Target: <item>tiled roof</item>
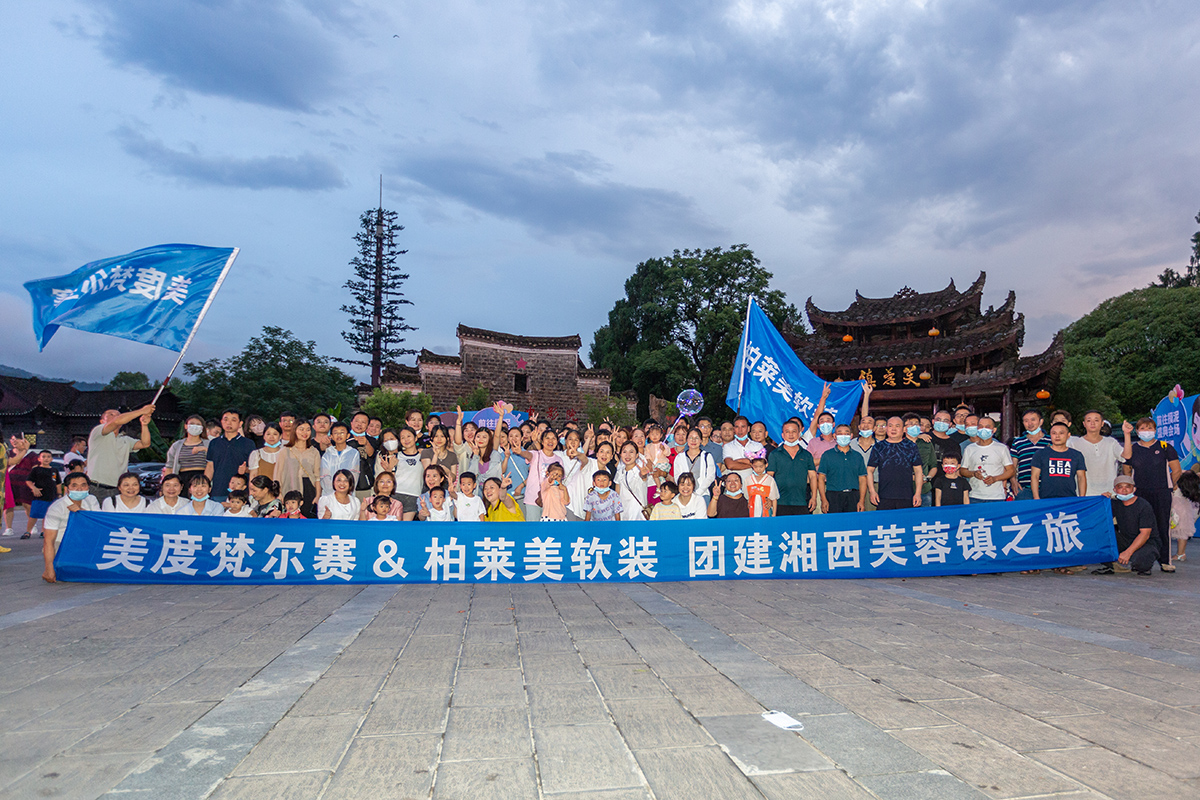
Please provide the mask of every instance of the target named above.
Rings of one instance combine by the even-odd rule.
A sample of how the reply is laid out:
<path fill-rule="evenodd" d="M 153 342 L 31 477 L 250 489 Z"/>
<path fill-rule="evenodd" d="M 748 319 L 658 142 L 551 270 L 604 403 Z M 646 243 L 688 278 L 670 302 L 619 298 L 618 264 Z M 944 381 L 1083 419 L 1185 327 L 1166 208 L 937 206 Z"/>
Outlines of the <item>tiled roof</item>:
<path fill-rule="evenodd" d="M 393 362 L 390 362 L 384 366 L 381 378 L 382 382 L 387 383 L 420 383 L 419 367 L 401 364 Z"/>
<path fill-rule="evenodd" d="M 461 357 L 456 355 L 445 355 L 434 353 L 427 349 L 422 349 L 418 357 L 418 365 L 423 364 L 461 365 L 462 361 Z"/>
<path fill-rule="evenodd" d="M 856 290 L 856 300 L 844 311 L 828 311 L 814 306 L 811 296 L 806 303 L 806 309 L 809 320 L 815 327 L 820 324 L 851 326 L 873 325 L 914 322 L 931 319 L 959 309 L 974 307 L 977 313 L 987 273 L 982 271 L 975 282 L 964 292 L 958 292 L 952 279 L 946 289 L 928 293 L 919 293 L 906 286 L 890 298 L 865 298 Z"/>
<path fill-rule="evenodd" d="M 69 382 L 45 381 L 33 378 L 0 377 L 0 415 L 20 415 L 33 412 L 39 406 L 47 411 L 60 416 L 98 417 L 108 409 L 130 410 L 143 406 L 153 399 L 157 389 L 122 391 L 105 390 L 93 391 L 81 391 Z M 176 407 L 174 396 L 166 391 L 159 403 L 166 418 L 173 418 L 172 411 L 166 410 Z"/>
<path fill-rule="evenodd" d="M 470 327 L 460 324 L 457 328 L 457 335 L 462 338 L 471 339 L 516 347 L 539 349 L 553 349 L 557 350 L 570 349 L 578 350 L 581 346 L 581 339 L 579 335 L 575 335 L 560 337 L 541 337 L 523 336 Z"/>
<path fill-rule="evenodd" d="M 920 337 L 909 340 L 894 340 L 871 343 L 844 343 L 815 338 L 802 342 L 788 340 L 800 359 L 810 367 L 840 367 L 865 368 L 890 365 L 911 364 L 932 364 L 960 360 L 966 357 L 1002 349 L 1011 349 L 1014 356 L 1022 344 L 1024 334 L 1023 315 L 1013 315 L 1010 301 L 998 310 L 991 310 L 979 320 L 961 329 L 952 336 Z"/>
<path fill-rule="evenodd" d="M 1033 356 L 1007 360 L 996 367 L 988 370 L 957 375 L 951 385 L 952 390 L 976 390 L 983 386 L 1003 386 L 1024 383 L 1044 375 L 1047 384 L 1056 385 L 1065 356 L 1063 346 L 1063 335 L 1061 330 L 1043 353 Z"/>

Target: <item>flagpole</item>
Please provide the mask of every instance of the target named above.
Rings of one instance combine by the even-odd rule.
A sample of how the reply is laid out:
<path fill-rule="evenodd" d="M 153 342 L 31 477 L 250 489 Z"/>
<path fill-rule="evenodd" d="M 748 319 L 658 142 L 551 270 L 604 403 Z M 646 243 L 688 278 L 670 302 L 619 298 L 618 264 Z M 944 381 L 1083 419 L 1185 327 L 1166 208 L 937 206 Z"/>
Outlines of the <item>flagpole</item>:
<path fill-rule="evenodd" d="M 234 247 L 226 263 L 214 285 L 194 324 L 192 329 L 184 343 L 174 364 L 166 377 L 158 389 L 150 405 L 156 405 L 159 398 L 168 385 L 171 378 L 181 362 L 196 334 L 197 330 L 204 319 L 241 248 Z"/>
<path fill-rule="evenodd" d="M 739 358 L 738 362 L 739 374 L 738 399 L 738 407 L 737 411 L 740 415 L 740 406 L 743 392 L 745 372 L 745 351 L 748 344 L 748 334 L 751 305 L 753 301 L 753 296 L 748 296 L 746 314 L 741 345 L 739 349 Z"/>

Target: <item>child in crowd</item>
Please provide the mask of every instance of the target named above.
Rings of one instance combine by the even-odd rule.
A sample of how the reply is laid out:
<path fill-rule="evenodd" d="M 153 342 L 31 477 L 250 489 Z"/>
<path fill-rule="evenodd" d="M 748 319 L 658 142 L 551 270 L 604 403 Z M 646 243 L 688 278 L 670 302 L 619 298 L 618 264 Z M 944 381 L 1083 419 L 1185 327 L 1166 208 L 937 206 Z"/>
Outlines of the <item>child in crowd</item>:
<path fill-rule="evenodd" d="M 372 513 L 368 517 L 368 521 L 397 521 L 395 517 L 390 516 L 391 502 L 391 498 L 385 495 L 378 495 L 373 500 L 371 506 Z"/>
<path fill-rule="evenodd" d="M 303 504 L 303 494 L 299 491 L 294 490 L 287 492 L 284 496 L 284 512 L 280 518 L 293 519 L 303 519 L 304 517 L 301 509 Z"/>
<path fill-rule="evenodd" d="M 749 504 L 751 517 L 775 517 L 779 494 L 778 487 L 773 476 L 766 474 L 766 459 L 762 456 L 756 456 L 750 459 L 752 471 L 745 488 Z"/>
<path fill-rule="evenodd" d="M 230 479 L 228 486 L 229 497 L 232 497 L 234 492 L 243 492 L 248 498 L 247 502 L 251 511 L 256 505 L 249 496 L 249 484 L 247 476 L 242 474 L 234 474 Z M 222 503 L 226 510 L 230 511 L 230 504 L 227 500 Z M 248 516 L 251 514 L 247 513 L 238 516 Z"/>
<path fill-rule="evenodd" d="M 472 522 L 485 520 L 487 511 L 486 505 L 483 499 L 475 494 L 477 478 L 475 474 L 468 471 L 459 476 L 459 492 L 455 508 L 456 517 L 458 521 L 468 521 Z"/>
<path fill-rule="evenodd" d="M 32 468 L 26 484 L 32 493 L 33 497 L 29 512 L 29 518 L 35 521 L 31 531 L 21 535 L 23 539 L 30 538 L 33 533 L 41 533 L 42 522 L 51 504 L 58 498 L 62 488 L 58 472 L 51 467 L 53 455 L 47 449 L 38 454 L 38 465 Z"/>
<path fill-rule="evenodd" d="M 445 489 L 440 487 L 433 487 L 429 492 L 429 504 L 427 507 L 427 519 L 432 522 L 443 521 L 454 521 L 452 509 L 447 504 L 447 494 Z"/>
<path fill-rule="evenodd" d="M 620 521 L 621 501 L 618 493 L 612 491 L 610 474 L 605 470 L 600 470 L 593 473 L 593 487 L 584 498 L 585 521 Z"/>
<path fill-rule="evenodd" d="M 1170 531 L 1170 538 L 1176 543 L 1176 551 L 1172 561 L 1186 561 L 1186 548 L 1189 537 L 1194 536 L 1200 503 L 1200 476 L 1193 469 L 1182 472 L 1173 495 Z"/>
<path fill-rule="evenodd" d="M 541 485 L 538 502 L 542 509 L 541 521 L 566 521 L 566 507 L 570 501 L 569 492 L 564 483 L 565 471 L 563 465 L 556 462 L 549 465 L 546 470 L 546 476 Z"/>
<path fill-rule="evenodd" d="M 969 479 L 959 476 L 960 459 L 951 455 L 945 455 L 942 460 L 942 468 L 932 482 L 934 494 L 934 506 L 966 505 L 970 503 L 969 496 L 970 484 Z"/>
<path fill-rule="evenodd" d="M 251 517 L 250 500 L 248 491 L 244 490 L 232 490 L 225 504 L 227 510 L 226 515 L 236 517 Z"/>
<path fill-rule="evenodd" d="M 654 505 L 651 512 L 650 521 L 669 520 L 682 520 L 682 508 L 674 502 L 678 492 L 677 483 L 666 479 L 659 487 L 659 498 L 660 502 Z"/>

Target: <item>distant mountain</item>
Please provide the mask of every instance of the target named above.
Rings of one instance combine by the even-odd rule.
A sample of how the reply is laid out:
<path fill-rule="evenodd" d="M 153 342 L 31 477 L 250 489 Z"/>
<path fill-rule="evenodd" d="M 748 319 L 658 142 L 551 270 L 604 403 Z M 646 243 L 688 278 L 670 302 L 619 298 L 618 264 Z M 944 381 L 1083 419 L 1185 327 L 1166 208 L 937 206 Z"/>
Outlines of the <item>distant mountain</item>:
<path fill-rule="evenodd" d="M 40 380 L 59 382 L 71 382 L 70 380 L 59 378 L 52 378 L 30 372 L 26 370 L 6 365 L 0 364 L 0 375 L 21 378 L 36 378 Z M 85 391 L 94 391 L 104 389 L 107 384 L 103 383 L 75 381 L 74 384 L 78 389 Z"/>

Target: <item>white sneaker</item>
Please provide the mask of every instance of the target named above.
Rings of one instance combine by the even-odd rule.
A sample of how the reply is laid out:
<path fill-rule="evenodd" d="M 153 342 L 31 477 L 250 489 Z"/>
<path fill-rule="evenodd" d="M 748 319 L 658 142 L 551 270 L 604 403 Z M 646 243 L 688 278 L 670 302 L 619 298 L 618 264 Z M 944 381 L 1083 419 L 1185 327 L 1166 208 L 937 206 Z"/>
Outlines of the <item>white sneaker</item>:
<path fill-rule="evenodd" d="M 12 528 L 7 528 L 3 530 L 0 536 L 7 537 L 13 536 L 16 534 Z"/>

